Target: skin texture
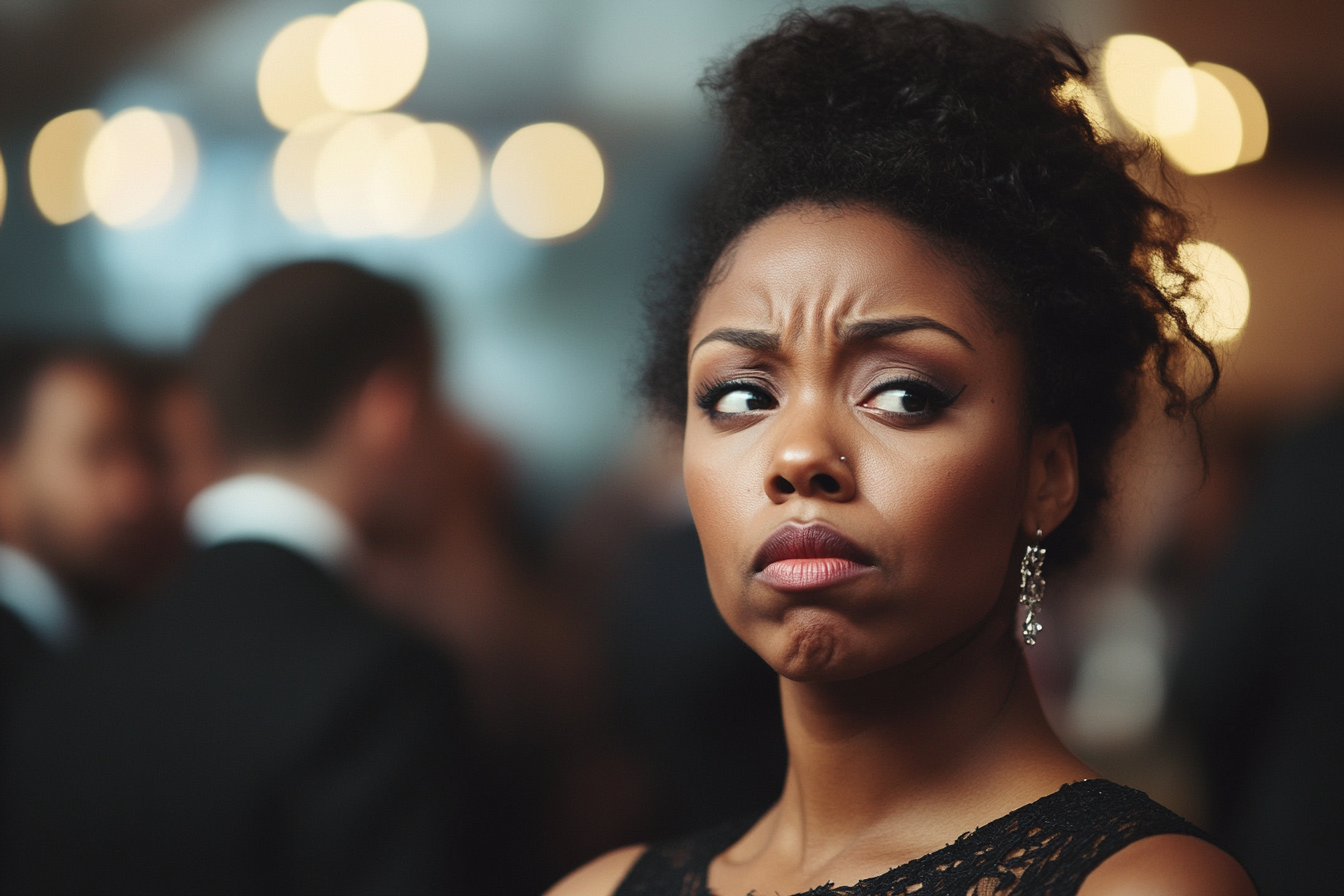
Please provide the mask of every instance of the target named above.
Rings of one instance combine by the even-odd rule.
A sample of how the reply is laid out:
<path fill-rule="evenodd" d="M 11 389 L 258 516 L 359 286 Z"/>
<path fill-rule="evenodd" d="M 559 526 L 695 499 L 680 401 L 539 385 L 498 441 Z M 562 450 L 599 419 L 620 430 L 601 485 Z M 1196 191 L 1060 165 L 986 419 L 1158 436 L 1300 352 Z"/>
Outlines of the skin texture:
<path fill-rule="evenodd" d="M 37 377 L 29 397 L 27 417 L 16 443 L 0 459 L 0 538 L 43 562 L 92 616 L 114 609 L 105 603 L 119 599 L 120 592 L 136 585 L 157 505 L 139 413 L 134 401 L 111 375 L 84 362 L 57 362 Z"/>
<path fill-rule="evenodd" d="M 781 800 L 745 836 L 710 865 L 709 885 L 716 894 L 796 893 L 827 883 L 852 884 L 943 846 L 963 833 L 1093 773 L 1061 746 L 1041 711 L 1016 635 L 1017 566 L 1038 528 L 1047 534 L 1065 518 L 1077 497 L 1077 459 L 1068 425 L 1033 426 L 1025 418 L 1025 368 L 1020 342 L 991 319 L 976 294 L 976 280 L 903 223 L 871 210 L 800 207 L 779 211 L 747 231 L 721 262 L 691 329 L 684 470 L 716 605 L 733 630 L 779 672 L 790 765 Z M 1196 893 L 1211 879 L 1227 893 L 1251 892 L 1234 861 L 1192 837 L 1164 837 L 1136 844 L 1107 861 L 1089 878 L 1089 896 L 1127 892 Z M 762 573 L 757 551 L 780 526 L 825 523 L 857 545 L 865 562 L 845 580 L 810 590 L 783 590 Z M 638 849 L 611 853 L 556 885 L 557 894 L 610 893 L 637 857 Z M 1172 872 L 1199 861 L 1225 874 Z M 1145 861 L 1125 860 L 1137 848 Z"/>

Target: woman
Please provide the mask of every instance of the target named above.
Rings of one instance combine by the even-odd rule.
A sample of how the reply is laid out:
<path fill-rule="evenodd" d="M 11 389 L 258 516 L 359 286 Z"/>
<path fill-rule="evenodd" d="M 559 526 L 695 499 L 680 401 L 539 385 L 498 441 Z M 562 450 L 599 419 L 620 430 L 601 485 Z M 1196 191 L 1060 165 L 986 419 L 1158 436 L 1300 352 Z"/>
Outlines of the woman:
<path fill-rule="evenodd" d="M 1108 454 L 1133 415 L 1142 378 L 1152 376 L 1174 418 L 1195 412 L 1217 382 L 1217 362 L 1175 305 L 1192 280 L 1176 261 L 1189 224 L 1126 174 L 1138 157 L 1094 131 L 1079 106 L 1059 98 L 1068 80 L 1087 76 L 1081 54 L 1058 32 L 1013 40 L 941 15 L 893 7 L 790 14 L 775 32 L 753 42 L 710 78 L 728 129 L 717 178 L 694 238 L 653 310 L 653 358 L 645 381 L 659 409 L 685 423 L 684 476 L 716 603 L 730 627 L 779 673 L 790 764 L 781 799 L 768 813 L 669 843 L 620 849 L 571 874 L 553 894 L 941 893 L 1253 894 L 1244 871 L 1192 826 L 1135 791 L 1104 781 L 1066 750 L 1044 720 L 1017 635 L 1034 644 L 1045 549 L 1053 563 L 1080 556 L 1106 492 Z M 1197 360 L 1209 386 L 1193 396 L 1184 389 Z"/>

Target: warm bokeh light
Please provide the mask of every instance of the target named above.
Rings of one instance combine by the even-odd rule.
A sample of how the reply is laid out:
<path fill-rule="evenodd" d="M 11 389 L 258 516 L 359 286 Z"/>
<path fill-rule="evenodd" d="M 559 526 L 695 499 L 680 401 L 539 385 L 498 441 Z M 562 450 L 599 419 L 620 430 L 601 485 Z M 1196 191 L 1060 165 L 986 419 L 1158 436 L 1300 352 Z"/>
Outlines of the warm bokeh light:
<path fill-rule="evenodd" d="M 47 123 L 36 136 L 29 156 L 29 178 L 32 195 L 41 214 L 54 224 L 63 225 L 80 219 L 91 211 L 84 184 L 84 164 L 89 147 L 104 121 L 103 116 L 94 109 L 80 109 L 61 115 Z"/>
<path fill-rule="evenodd" d="M 1195 127 L 1200 113 L 1200 97 L 1197 82 L 1190 67 L 1182 66 L 1167 69 L 1158 80 L 1153 99 L 1153 112 L 1150 133 L 1160 139 L 1169 136 L 1188 133 Z"/>
<path fill-rule="evenodd" d="M 387 109 L 399 102 L 414 89 L 423 74 L 428 54 L 428 35 L 423 16 L 417 8 L 400 0 L 362 0 L 342 10 L 330 24 L 322 38 L 317 57 L 317 77 L 323 93 L 333 107 L 350 111 L 367 112 Z"/>
<path fill-rule="evenodd" d="M 160 223 L 176 213 L 189 196 L 195 181 L 197 162 L 196 142 L 188 124 L 178 116 L 163 114 L 145 107 L 131 107 L 116 114 L 101 126 L 88 147 L 84 165 L 84 188 L 92 211 L 105 223 L 114 227 L 137 227 Z"/>
<path fill-rule="evenodd" d="M 1269 127 L 1267 110 L 1259 91 L 1247 77 L 1230 67 L 1208 62 L 1198 62 L 1192 68 L 1208 73 L 1218 79 L 1233 97 L 1240 115 L 1242 132 L 1241 147 L 1236 163 L 1244 164 L 1256 161 L 1263 157 L 1267 146 Z"/>
<path fill-rule="evenodd" d="M 0 157 L 0 222 L 3 222 L 4 213 L 7 204 L 8 184 L 8 180 L 2 155 Z"/>
<path fill-rule="evenodd" d="M 330 134 L 317 159 L 314 174 L 314 192 L 318 216 L 325 230 L 338 237 L 351 238 L 374 236 L 384 232 L 379 223 L 372 200 L 374 175 L 389 141 L 402 131 L 416 125 L 415 119 L 396 113 L 381 113 L 353 118 Z"/>
<path fill-rule="evenodd" d="M 444 232 L 462 222 L 472 210 L 479 195 L 482 177 L 480 154 L 473 139 L 460 129 L 444 123 L 428 123 L 406 128 L 395 134 L 386 143 L 369 182 L 371 208 L 378 227 L 384 233 L 410 237 L 422 237 Z"/>
<path fill-rule="evenodd" d="M 1205 71 L 1197 69 L 1185 69 L 1195 89 L 1194 116 L 1189 128 L 1180 132 L 1167 131 L 1160 134 L 1159 140 L 1168 159 L 1189 174 L 1206 174 L 1229 169 L 1237 164 L 1242 145 L 1242 125 L 1237 103 L 1222 81 Z"/>
<path fill-rule="evenodd" d="M 513 133 L 498 150 L 491 171 L 491 189 L 493 202 L 502 219 L 519 234 L 537 240 L 557 239 L 581 230 L 592 218 L 600 206 L 604 189 L 604 168 L 600 153 L 591 139 L 578 129 L 563 123 L 549 122 L 527 126 Z"/>
<path fill-rule="evenodd" d="M 1121 34 L 1109 38 L 1103 49 L 1101 70 L 1107 94 L 1116 111 L 1130 124 L 1146 134 L 1155 135 L 1159 133 L 1159 88 L 1163 89 L 1162 127 L 1179 131 L 1189 127 L 1193 120 L 1194 86 L 1186 81 L 1188 69 L 1184 60 L 1176 50 L 1156 38 L 1135 34 Z M 1179 73 L 1168 78 L 1168 73 L 1174 70 Z"/>
<path fill-rule="evenodd" d="M 1250 311 L 1250 293 L 1248 280 L 1242 267 L 1230 253 L 1215 244 L 1202 241 L 1191 241 L 1181 246 L 1180 257 L 1182 265 L 1198 278 L 1191 289 L 1193 295 L 1180 303 L 1196 333 L 1208 342 L 1216 344 L 1233 341 L 1239 336 L 1245 326 Z M 1170 288 L 1175 285 L 1172 275 L 1159 272 L 1158 281 Z"/>
<path fill-rule="evenodd" d="M 1070 78 L 1056 90 L 1055 95 L 1062 104 L 1077 103 L 1085 114 L 1096 131 L 1108 133 L 1111 129 L 1104 107 L 1092 86 L 1076 78 Z"/>
<path fill-rule="evenodd" d="M 331 134 L 352 118 L 346 113 L 334 113 L 313 119 L 296 128 L 285 137 L 277 149 L 272 166 L 272 190 L 278 209 L 287 220 L 307 229 L 321 230 L 315 194 L 315 174 L 317 161 Z"/>
<path fill-rule="evenodd" d="M 309 15 L 293 21 L 275 35 L 262 54 L 257 75 L 258 96 L 264 115 L 275 127 L 288 131 L 320 115 L 333 111 L 318 82 L 318 49 L 333 20 L 331 15 Z"/>

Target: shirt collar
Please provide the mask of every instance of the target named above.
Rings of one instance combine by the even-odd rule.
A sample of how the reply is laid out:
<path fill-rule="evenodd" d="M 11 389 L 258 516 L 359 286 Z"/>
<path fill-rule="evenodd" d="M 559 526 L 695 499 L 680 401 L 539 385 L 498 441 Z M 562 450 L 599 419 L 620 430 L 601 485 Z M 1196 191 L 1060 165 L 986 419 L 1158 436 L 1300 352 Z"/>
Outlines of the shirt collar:
<path fill-rule="evenodd" d="M 80 633 L 80 622 L 71 602 L 58 582 L 40 563 L 27 554 L 12 547 L 0 543 L 0 603 L 19 617 L 40 640 L 53 650 L 63 650 L 73 646 Z"/>
<path fill-rule="evenodd" d="M 288 480 L 269 474 L 248 473 L 228 478 L 209 487 L 196 496 L 187 508 L 186 517 L 187 528 L 197 543 L 205 547 L 233 541 L 262 540 L 288 548 L 335 572 L 342 570 L 352 559 L 356 549 L 356 540 L 351 525 L 329 502 L 313 492 Z"/>

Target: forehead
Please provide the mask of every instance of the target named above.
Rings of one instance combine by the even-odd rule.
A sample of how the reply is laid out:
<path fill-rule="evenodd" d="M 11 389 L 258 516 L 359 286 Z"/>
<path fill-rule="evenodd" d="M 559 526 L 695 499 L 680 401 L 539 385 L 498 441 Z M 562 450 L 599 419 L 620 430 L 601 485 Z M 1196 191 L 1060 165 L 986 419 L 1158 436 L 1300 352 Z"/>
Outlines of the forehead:
<path fill-rule="evenodd" d="M 923 315 L 947 324 L 968 337 L 996 330 L 976 292 L 972 275 L 909 225 L 881 212 L 858 208 L 831 209 L 805 206 L 779 211 L 750 228 L 725 255 L 701 302 L 692 329 L 692 346 L 702 333 L 724 326 L 765 328 L 789 338 L 813 331 L 833 332 L 846 321 L 907 315 Z"/>
<path fill-rule="evenodd" d="M 114 374 L 93 364 L 78 360 L 60 360 L 45 369 L 34 384 L 29 403 L 28 428 L 51 426 L 66 428 L 119 418 L 129 411 L 130 398 L 123 385 Z"/>

